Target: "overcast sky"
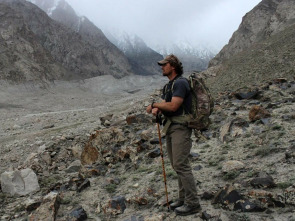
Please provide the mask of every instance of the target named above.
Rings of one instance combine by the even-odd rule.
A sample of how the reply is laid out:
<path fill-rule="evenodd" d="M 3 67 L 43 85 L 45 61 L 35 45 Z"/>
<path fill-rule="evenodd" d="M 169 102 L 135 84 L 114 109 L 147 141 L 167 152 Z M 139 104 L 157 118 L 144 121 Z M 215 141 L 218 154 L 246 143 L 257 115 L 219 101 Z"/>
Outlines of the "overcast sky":
<path fill-rule="evenodd" d="M 148 45 L 153 46 L 161 44 L 186 40 L 195 45 L 204 44 L 219 50 L 228 42 L 233 33 L 238 27 L 241 22 L 244 15 L 255 7 L 261 0 L 66 0 L 80 16 L 84 15 L 100 28 L 104 31 L 106 28 L 124 30 L 129 33 L 136 34 L 144 40 Z"/>

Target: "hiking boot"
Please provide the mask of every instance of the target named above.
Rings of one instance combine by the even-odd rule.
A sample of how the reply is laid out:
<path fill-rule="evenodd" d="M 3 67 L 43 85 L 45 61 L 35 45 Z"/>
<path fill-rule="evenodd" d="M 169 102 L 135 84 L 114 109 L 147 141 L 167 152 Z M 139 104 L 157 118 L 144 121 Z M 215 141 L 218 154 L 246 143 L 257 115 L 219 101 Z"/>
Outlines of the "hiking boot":
<path fill-rule="evenodd" d="M 181 201 L 179 200 L 171 204 L 170 205 L 170 209 L 174 210 L 174 209 L 183 205 L 184 203 L 184 201 Z"/>
<path fill-rule="evenodd" d="M 199 204 L 195 206 L 185 205 L 184 205 L 175 209 L 176 216 L 177 215 L 184 216 L 194 214 L 200 212 L 202 209 L 200 205 L 201 204 Z"/>

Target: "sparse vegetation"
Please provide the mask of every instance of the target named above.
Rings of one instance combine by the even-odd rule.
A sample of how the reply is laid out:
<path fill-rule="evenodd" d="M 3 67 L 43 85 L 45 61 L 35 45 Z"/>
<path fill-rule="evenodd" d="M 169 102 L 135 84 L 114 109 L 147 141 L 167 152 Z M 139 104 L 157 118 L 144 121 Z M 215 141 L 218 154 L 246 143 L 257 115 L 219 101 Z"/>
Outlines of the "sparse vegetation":
<path fill-rule="evenodd" d="M 277 187 L 281 189 L 285 189 L 293 185 L 293 182 L 289 181 L 290 182 L 281 182 L 277 183 Z"/>
<path fill-rule="evenodd" d="M 233 180 L 239 176 L 240 175 L 240 171 L 231 171 L 227 173 L 223 176 L 224 181 L 225 180 Z"/>
<path fill-rule="evenodd" d="M 116 192 L 117 186 L 118 185 L 114 184 L 110 183 L 112 184 L 107 184 L 105 187 L 105 188 L 108 193 L 112 193 Z"/>

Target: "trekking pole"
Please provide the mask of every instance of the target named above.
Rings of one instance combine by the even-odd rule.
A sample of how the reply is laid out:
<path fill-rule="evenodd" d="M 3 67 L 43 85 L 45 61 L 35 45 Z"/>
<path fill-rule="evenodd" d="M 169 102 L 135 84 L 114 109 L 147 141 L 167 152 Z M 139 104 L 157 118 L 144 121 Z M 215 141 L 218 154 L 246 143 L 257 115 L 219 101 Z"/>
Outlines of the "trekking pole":
<path fill-rule="evenodd" d="M 162 144 L 160 128 L 160 124 L 162 124 L 161 116 L 158 114 L 157 113 L 156 119 L 158 131 L 159 138 L 160 148 L 162 163 L 163 176 L 164 180 L 165 187 L 166 199 L 167 203 L 168 211 L 170 210 L 170 206 L 169 204 L 167 188 L 166 177 L 165 167 L 164 160 Z"/>

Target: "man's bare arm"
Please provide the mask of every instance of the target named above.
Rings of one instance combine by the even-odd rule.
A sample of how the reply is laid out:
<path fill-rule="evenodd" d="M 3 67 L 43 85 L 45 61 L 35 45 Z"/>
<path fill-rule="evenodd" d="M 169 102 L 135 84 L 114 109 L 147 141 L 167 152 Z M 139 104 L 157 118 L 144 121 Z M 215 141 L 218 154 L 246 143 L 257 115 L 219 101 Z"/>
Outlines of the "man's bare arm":
<path fill-rule="evenodd" d="M 170 112 L 174 112 L 178 110 L 182 104 L 184 99 L 181 97 L 172 97 L 172 98 L 171 102 L 167 102 L 155 103 L 153 104 L 153 108 L 157 108 L 162 111 Z"/>

